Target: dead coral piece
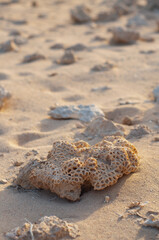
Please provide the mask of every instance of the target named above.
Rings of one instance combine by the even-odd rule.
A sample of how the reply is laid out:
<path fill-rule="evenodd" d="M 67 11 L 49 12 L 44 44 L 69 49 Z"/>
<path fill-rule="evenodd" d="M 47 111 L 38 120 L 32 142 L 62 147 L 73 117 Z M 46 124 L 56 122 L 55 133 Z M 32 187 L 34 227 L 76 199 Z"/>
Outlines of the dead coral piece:
<path fill-rule="evenodd" d="M 83 134 L 86 136 L 96 136 L 101 137 L 114 135 L 115 136 L 124 136 L 123 127 L 122 130 L 120 126 L 115 124 L 111 121 L 104 118 L 105 117 L 100 116 L 95 119 L 88 125 Z"/>
<path fill-rule="evenodd" d="M 86 49 L 87 47 L 83 44 L 77 43 L 79 44 L 76 44 L 72 46 L 67 48 L 67 50 L 76 51 L 82 51 Z"/>
<path fill-rule="evenodd" d="M 70 13 L 71 13 L 71 17 L 73 21 L 73 22 L 78 23 L 84 23 L 88 22 L 92 20 L 90 14 L 90 9 L 84 5 L 80 5 L 78 6 L 74 9 L 72 9 Z"/>
<path fill-rule="evenodd" d="M 143 226 L 156 228 L 159 229 L 159 219 L 155 219 L 157 218 L 152 214 L 150 216 L 149 214 L 148 220 L 147 218 L 145 222 L 144 220 Z"/>
<path fill-rule="evenodd" d="M 2 108 L 4 104 L 5 101 L 11 97 L 11 94 L 1 86 L 0 87 L 0 108 Z"/>
<path fill-rule="evenodd" d="M 134 138 L 140 138 L 144 136 L 145 135 L 149 134 L 151 132 L 149 128 L 147 126 L 143 125 L 138 125 L 137 127 L 131 130 L 127 137 L 127 139 Z"/>
<path fill-rule="evenodd" d="M 109 62 L 105 62 L 104 64 L 99 64 L 94 66 L 91 70 L 94 71 L 98 71 L 96 72 L 103 71 L 107 71 L 113 68 L 114 68 L 114 64 Z"/>
<path fill-rule="evenodd" d="M 90 146 L 87 142 L 81 141 L 70 143 L 66 141 L 54 141 L 52 150 L 48 153 L 47 160 L 41 161 L 37 159 L 31 161 L 21 169 L 13 184 L 15 184 L 27 189 L 33 189 L 33 188 L 49 190 L 55 193 L 62 198 L 66 198 L 72 201 L 75 201 L 79 199 L 81 194 L 81 188 L 90 185 L 96 190 L 101 190 L 116 183 L 118 179 L 125 174 L 129 174 L 137 170 L 139 163 L 139 157 L 135 147 L 123 137 L 117 137 L 109 136 L 111 137 L 106 137 L 100 142 L 92 146 Z"/>
<path fill-rule="evenodd" d="M 130 209 L 134 209 L 135 208 L 137 210 L 141 210 L 148 202 L 143 203 L 139 201 L 134 201 L 136 202 L 131 202 L 129 206 L 127 207 Z"/>
<path fill-rule="evenodd" d="M 115 28 L 111 30 L 111 31 L 113 35 L 113 36 L 110 42 L 113 44 L 131 44 L 135 42 L 140 39 L 140 34 L 138 32 L 131 30 L 127 30 L 120 27 L 116 28 Z"/>
<path fill-rule="evenodd" d="M 8 183 L 9 182 L 5 179 L 0 179 L 0 184 L 3 184 L 4 185 Z"/>
<path fill-rule="evenodd" d="M 25 56 L 22 62 L 23 63 L 27 63 L 34 62 L 34 61 L 46 59 L 47 58 L 43 55 L 38 53 L 36 53 L 29 55 Z"/>
<path fill-rule="evenodd" d="M 69 238 L 75 239 L 79 234 L 79 230 L 77 226 L 77 225 L 62 220 L 55 216 L 52 216 L 48 217 L 46 216 L 38 220 L 38 222 L 33 224 L 28 221 L 24 223 L 22 227 L 18 227 L 12 230 L 8 233 L 6 235 L 7 238 L 13 240 L 28 240 L 32 239 L 37 240 L 54 240 L 71 239 Z"/>
<path fill-rule="evenodd" d="M 2 53 L 7 52 L 14 51 L 18 51 L 18 47 L 13 40 L 10 40 L 6 42 L 0 44 L 0 52 L 4 52 Z"/>
<path fill-rule="evenodd" d="M 64 54 L 59 61 L 58 59 L 57 62 L 58 64 L 62 64 L 67 65 L 75 63 L 77 59 L 72 51 L 66 50 Z"/>
<path fill-rule="evenodd" d="M 104 115 L 103 111 L 96 106 L 92 104 L 93 105 L 80 105 L 76 106 L 72 105 L 68 106 L 62 106 L 56 107 L 50 110 L 50 112 L 48 113 L 52 118 L 59 119 L 78 119 L 85 122 L 89 122 L 93 119 L 98 116 L 104 116 Z"/>

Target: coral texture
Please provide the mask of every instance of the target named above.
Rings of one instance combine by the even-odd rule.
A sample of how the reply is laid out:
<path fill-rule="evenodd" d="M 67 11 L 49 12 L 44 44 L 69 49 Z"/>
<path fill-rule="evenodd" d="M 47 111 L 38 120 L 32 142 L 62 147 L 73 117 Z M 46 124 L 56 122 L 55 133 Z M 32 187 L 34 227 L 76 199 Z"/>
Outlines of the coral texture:
<path fill-rule="evenodd" d="M 92 146 L 90 146 L 87 142 L 81 141 L 71 143 L 64 141 L 57 141 L 53 143 L 53 148 L 49 153 L 46 161 L 39 161 L 38 159 L 32 160 L 20 170 L 19 174 L 15 180 L 15 184 L 22 186 L 23 188 L 30 189 L 34 188 L 50 190 L 52 192 L 54 192 L 62 198 L 66 198 L 70 200 L 75 201 L 80 198 L 81 190 L 82 187 L 92 186 L 96 190 L 101 190 L 116 183 L 118 179 L 124 175 L 133 172 L 135 172 L 139 164 L 139 157 L 136 148 L 123 137 L 116 137 L 110 136 L 105 138 L 100 142 Z"/>
<path fill-rule="evenodd" d="M 78 227 L 74 224 L 64 221 L 55 216 L 52 216 L 48 217 L 46 216 L 42 218 L 36 223 L 32 224 L 29 222 L 25 223 L 22 227 L 18 227 L 14 229 L 10 232 L 6 234 L 7 239 L 18 240 L 28 240 L 32 239 L 37 240 L 51 240 L 68 239 L 72 239 L 76 238 L 79 234 L 79 232 Z"/>

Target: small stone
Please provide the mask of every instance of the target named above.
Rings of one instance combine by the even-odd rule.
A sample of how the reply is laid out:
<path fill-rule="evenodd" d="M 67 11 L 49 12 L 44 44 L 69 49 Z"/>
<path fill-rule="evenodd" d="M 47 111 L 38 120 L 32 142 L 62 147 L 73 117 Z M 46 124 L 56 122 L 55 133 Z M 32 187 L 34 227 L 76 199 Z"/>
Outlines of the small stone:
<path fill-rule="evenodd" d="M 140 40 L 139 38 L 140 41 L 149 42 L 154 42 L 156 40 L 152 37 L 148 36 L 140 36 Z"/>
<path fill-rule="evenodd" d="M 120 27 L 116 28 L 115 28 L 111 30 L 111 31 L 113 35 L 112 40 L 111 38 L 111 43 L 116 44 L 131 44 L 135 42 L 140 39 L 140 34 L 138 32 L 131 30 L 124 29 Z"/>
<path fill-rule="evenodd" d="M 156 102 L 159 102 L 159 86 L 157 86 L 153 91 L 154 99 Z"/>
<path fill-rule="evenodd" d="M 86 49 L 87 47 L 84 45 L 79 43 L 77 44 L 76 44 L 72 46 L 67 48 L 66 50 L 77 51 L 82 51 Z"/>
<path fill-rule="evenodd" d="M 144 15 L 138 14 L 128 19 L 127 26 L 128 27 L 132 27 L 133 28 L 143 26 L 147 26 L 148 24 L 148 23 Z"/>
<path fill-rule="evenodd" d="M 53 45 L 49 48 L 52 49 L 56 50 L 57 48 L 57 50 L 60 49 L 65 49 L 65 45 L 61 43 L 57 43 Z"/>
<path fill-rule="evenodd" d="M 43 60 L 47 58 L 43 55 L 38 53 L 35 53 L 30 55 L 25 56 L 22 62 L 23 63 L 28 63 L 33 62 L 39 60 Z"/>
<path fill-rule="evenodd" d="M 104 114 L 102 110 L 96 106 L 92 104 L 93 105 L 80 105 L 76 106 L 72 105 L 68 106 L 67 105 L 58 107 L 53 108 L 55 109 L 50 110 L 48 114 L 53 118 L 58 119 L 78 119 L 84 122 L 89 122 L 93 119 L 98 116 L 104 116 Z"/>
<path fill-rule="evenodd" d="M 0 179 L 0 184 L 7 184 L 8 181 L 5 179 Z"/>
<path fill-rule="evenodd" d="M 123 118 L 122 123 L 122 124 L 130 126 L 131 125 L 133 125 L 133 122 L 131 118 L 127 116 Z"/>
<path fill-rule="evenodd" d="M 75 8 L 76 9 L 71 10 L 70 15 L 71 13 L 71 17 L 73 21 L 73 22 L 78 23 L 84 23 L 88 22 L 92 20 L 90 14 L 90 10 L 87 6 L 83 5 L 80 5 Z"/>
<path fill-rule="evenodd" d="M 105 86 L 104 87 L 100 87 L 94 88 L 91 89 L 92 92 L 101 92 L 111 89 L 109 87 Z"/>
<path fill-rule="evenodd" d="M 158 142 L 159 142 L 159 137 L 155 137 L 153 141 Z"/>
<path fill-rule="evenodd" d="M 95 36 L 93 40 L 96 41 L 106 41 L 107 39 L 107 38 L 103 36 L 98 35 L 96 36 Z"/>
<path fill-rule="evenodd" d="M 107 203 L 109 203 L 110 199 L 110 197 L 109 196 L 105 196 L 104 202 Z"/>
<path fill-rule="evenodd" d="M 62 64 L 67 65 L 72 64 L 76 62 L 76 58 L 73 52 L 71 51 L 67 50 L 61 58 L 62 59 L 58 60 L 57 61 L 58 64 Z"/>
<path fill-rule="evenodd" d="M 14 43 L 18 46 L 26 44 L 28 41 L 27 39 L 20 36 L 18 36 L 14 38 Z"/>
<path fill-rule="evenodd" d="M 107 22 L 116 20 L 118 17 L 118 16 L 115 11 L 103 11 L 99 13 L 98 14 L 96 18 L 96 21 L 99 22 Z"/>
<path fill-rule="evenodd" d="M 151 132 L 149 128 L 147 126 L 143 125 L 138 125 L 136 128 L 132 129 L 128 135 L 127 134 L 127 139 L 134 138 L 140 138 L 150 133 Z"/>
<path fill-rule="evenodd" d="M 14 163 L 13 161 L 13 166 L 17 167 L 22 165 L 24 162 L 22 161 L 15 161 Z"/>
<path fill-rule="evenodd" d="M 109 62 L 106 62 L 103 64 L 96 65 L 90 70 L 94 71 L 98 71 L 96 72 L 102 71 L 106 71 L 111 70 L 114 66 L 114 64 Z"/>
<path fill-rule="evenodd" d="M 18 51 L 18 47 L 13 40 L 10 40 L 6 42 L 0 44 L 0 52 L 4 52 L 2 53 L 7 52 L 14 51 Z"/>
<path fill-rule="evenodd" d="M 53 77 L 59 74 L 55 72 L 52 73 L 47 75 L 50 77 Z"/>
<path fill-rule="evenodd" d="M 32 1 L 31 6 L 34 7 L 38 7 L 38 3 L 36 1 Z"/>

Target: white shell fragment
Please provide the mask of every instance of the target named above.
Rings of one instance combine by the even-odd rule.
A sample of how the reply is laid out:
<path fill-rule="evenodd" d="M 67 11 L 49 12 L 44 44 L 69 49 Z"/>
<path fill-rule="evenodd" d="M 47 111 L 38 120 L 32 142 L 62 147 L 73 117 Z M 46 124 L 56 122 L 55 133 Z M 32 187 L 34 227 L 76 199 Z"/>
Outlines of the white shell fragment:
<path fill-rule="evenodd" d="M 89 122 L 93 119 L 98 116 L 104 116 L 104 114 L 102 110 L 96 106 L 92 104 L 93 105 L 80 105 L 76 106 L 72 105 L 68 106 L 67 105 L 54 108 L 55 109 L 50 110 L 48 114 L 53 118 L 58 119 L 78 119 L 85 122 Z"/>

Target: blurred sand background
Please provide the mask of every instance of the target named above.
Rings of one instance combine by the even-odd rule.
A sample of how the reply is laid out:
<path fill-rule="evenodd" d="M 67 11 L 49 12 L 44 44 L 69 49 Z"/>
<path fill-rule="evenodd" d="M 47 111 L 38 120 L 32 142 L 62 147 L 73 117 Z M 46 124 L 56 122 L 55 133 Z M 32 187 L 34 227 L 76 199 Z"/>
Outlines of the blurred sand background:
<path fill-rule="evenodd" d="M 159 136 L 159 104 L 153 101 L 152 91 L 159 83 L 159 35 L 156 31 L 156 22 L 159 17 L 159 12 L 147 10 L 145 6 L 146 2 L 140 1 L 128 7 L 132 10 L 129 14 L 120 16 L 114 21 L 102 21 L 98 22 L 94 20 L 84 24 L 76 24 L 71 20 L 70 11 L 80 4 L 87 4 L 94 19 L 98 13 L 111 9 L 116 1 L 102 0 L 39 0 L 35 2 L 28 0 L 11 1 L 0 0 L 0 39 L 1 43 L 11 40 L 15 40 L 18 50 L 0 53 L 0 84 L 13 95 L 0 112 L 0 179 L 6 179 L 8 184 L 0 184 L 0 239 L 5 239 L 3 234 L 25 222 L 25 218 L 33 222 L 43 216 L 55 215 L 67 221 L 76 223 L 79 227 L 81 233 L 77 240 L 104 240 L 108 239 L 121 240 L 139 239 L 144 240 L 157 239 L 158 230 L 140 226 L 136 218 L 130 216 L 119 221 L 119 216 L 123 214 L 128 206 L 133 201 L 150 202 L 142 209 L 143 213 L 149 210 L 159 211 L 159 142 L 153 140 Z M 90 139 L 80 134 L 83 129 L 78 128 L 79 120 L 52 120 L 47 114 L 50 106 L 63 105 L 72 105 L 84 104 L 94 104 L 101 108 L 105 113 L 113 112 L 110 118 L 115 122 L 122 123 L 123 117 L 129 116 L 137 121 L 131 126 L 123 125 L 127 134 L 137 124 L 146 125 L 150 130 L 149 134 L 142 137 L 129 139 L 137 148 L 141 157 L 140 171 L 120 179 L 117 184 L 102 191 L 90 191 L 82 195 L 80 201 L 73 203 L 58 197 L 54 194 L 44 191 L 26 191 L 8 187 L 18 172 L 19 167 L 14 166 L 14 161 L 21 161 L 27 163 L 34 154 L 35 149 L 40 157 L 45 157 L 52 146 L 52 142 L 58 139 L 73 141 L 79 138 L 93 144 L 102 139 L 97 137 Z M 116 27 L 125 27 L 136 16 L 140 16 L 140 21 L 128 27 L 143 35 L 153 38 L 154 42 L 138 41 L 134 44 L 122 46 L 118 45 L 111 45 L 109 41 L 112 35 L 109 29 Z M 55 62 L 64 54 L 64 49 L 51 49 L 50 47 L 58 43 L 62 44 L 67 48 L 79 43 L 87 47 L 82 51 L 75 51 L 75 55 L 78 59 L 74 64 L 66 65 L 60 65 Z M 107 71 L 96 72 L 91 70 L 96 64 L 102 64 L 107 61 L 113 63 L 115 67 Z M 45 58 L 40 60 L 24 64 L 22 62 L 25 56 L 34 53 L 42 54 Z M 92 91 L 92 88 L 105 87 L 110 88 L 102 92 L 98 91 Z M 110 196 L 110 202 L 106 205 L 103 200 L 106 195 Z"/>

